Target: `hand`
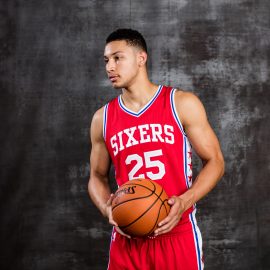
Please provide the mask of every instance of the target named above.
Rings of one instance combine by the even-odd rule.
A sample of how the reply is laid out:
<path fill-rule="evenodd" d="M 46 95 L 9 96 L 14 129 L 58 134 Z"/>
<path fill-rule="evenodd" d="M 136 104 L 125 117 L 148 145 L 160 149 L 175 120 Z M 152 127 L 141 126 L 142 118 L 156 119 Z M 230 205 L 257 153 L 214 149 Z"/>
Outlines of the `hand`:
<path fill-rule="evenodd" d="M 106 204 L 106 215 L 109 220 L 109 223 L 114 226 L 115 226 L 116 231 L 122 235 L 127 237 L 130 238 L 132 237 L 126 234 L 119 228 L 117 223 L 113 220 L 112 213 L 112 203 L 114 196 L 114 194 L 111 194 L 109 199 Z"/>
<path fill-rule="evenodd" d="M 158 229 L 155 230 L 154 235 L 157 236 L 168 232 L 172 230 L 178 223 L 185 209 L 184 205 L 184 201 L 179 197 L 175 196 L 173 196 L 168 200 L 168 204 L 171 205 L 171 208 L 169 213 L 167 217 L 158 224 Z"/>

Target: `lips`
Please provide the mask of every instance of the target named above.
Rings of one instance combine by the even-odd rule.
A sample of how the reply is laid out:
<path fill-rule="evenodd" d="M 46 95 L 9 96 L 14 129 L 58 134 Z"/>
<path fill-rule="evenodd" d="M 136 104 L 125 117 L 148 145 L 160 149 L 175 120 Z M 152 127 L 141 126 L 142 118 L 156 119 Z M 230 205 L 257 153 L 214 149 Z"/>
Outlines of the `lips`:
<path fill-rule="evenodd" d="M 119 76 L 117 75 L 112 75 L 110 77 L 109 75 L 109 79 L 113 82 L 116 81 Z"/>

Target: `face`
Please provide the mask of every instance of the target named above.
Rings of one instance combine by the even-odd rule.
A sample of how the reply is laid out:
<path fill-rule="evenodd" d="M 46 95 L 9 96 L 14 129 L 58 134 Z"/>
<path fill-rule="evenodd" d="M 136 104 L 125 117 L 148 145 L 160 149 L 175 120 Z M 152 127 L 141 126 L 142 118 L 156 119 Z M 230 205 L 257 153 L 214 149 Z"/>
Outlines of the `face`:
<path fill-rule="evenodd" d="M 104 55 L 104 59 L 106 66 L 106 71 L 111 82 L 114 88 L 125 88 L 129 87 L 136 78 L 139 72 L 141 60 L 141 56 L 142 52 L 134 46 L 129 46 L 125 40 L 120 41 L 113 41 L 107 44 L 105 48 Z"/>

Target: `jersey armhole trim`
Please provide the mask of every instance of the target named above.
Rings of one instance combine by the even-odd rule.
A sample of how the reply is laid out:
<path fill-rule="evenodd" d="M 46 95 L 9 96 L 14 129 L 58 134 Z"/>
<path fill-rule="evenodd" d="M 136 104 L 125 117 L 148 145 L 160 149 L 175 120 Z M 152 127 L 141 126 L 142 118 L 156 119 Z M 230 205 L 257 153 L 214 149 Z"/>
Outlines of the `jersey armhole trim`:
<path fill-rule="evenodd" d="M 184 129 L 180 120 L 179 116 L 178 116 L 175 104 L 175 92 L 178 90 L 174 88 L 171 91 L 170 96 L 170 100 L 172 112 L 174 118 L 182 134 L 186 137 L 187 137 L 186 132 L 185 134 Z"/>
<path fill-rule="evenodd" d="M 106 140 L 106 133 L 107 123 L 107 119 L 108 109 L 109 103 L 107 103 L 104 108 L 103 115 L 103 136 L 105 142 Z"/>

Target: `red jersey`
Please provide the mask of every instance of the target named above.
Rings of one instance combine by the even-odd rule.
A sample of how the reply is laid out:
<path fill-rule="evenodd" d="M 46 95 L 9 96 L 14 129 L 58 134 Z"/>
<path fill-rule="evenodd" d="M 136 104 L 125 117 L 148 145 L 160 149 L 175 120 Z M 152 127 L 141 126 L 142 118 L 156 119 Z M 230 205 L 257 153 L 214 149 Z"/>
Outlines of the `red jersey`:
<path fill-rule="evenodd" d="M 124 105 L 120 95 L 105 105 L 104 111 L 103 128 L 103 134 L 106 145 L 115 168 L 115 176 L 118 186 L 122 185 L 129 180 L 139 178 L 147 178 L 158 182 L 164 189 L 170 198 L 173 195 L 178 196 L 184 193 L 192 184 L 192 159 L 191 146 L 178 116 L 174 100 L 175 88 L 160 85 L 151 100 L 138 112 L 133 112 Z M 194 208 L 193 206 L 183 214 L 182 219 L 191 212 Z"/>
<path fill-rule="evenodd" d="M 115 178 L 119 186 L 132 179 L 139 178 L 148 178 L 158 182 L 165 190 L 169 197 L 173 195 L 179 196 L 192 186 L 191 146 L 189 142 L 177 113 L 174 100 L 175 88 L 160 85 L 154 96 L 139 112 L 133 112 L 124 105 L 120 95 L 105 105 L 103 123 L 103 134 L 106 145 L 115 168 Z M 194 205 L 183 214 L 179 223 L 169 232 L 152 239 L 129 239 L 113 230 L 110 251 L 110 258 L 107 270 L 118 270 L 122 269 L 137 270 L 160 270 L 167 269 L 176 270 L 180 267 L 187 270 L 203 270 L 204 266 L 202 256 L 202 243 L 201 234 L 195 218 L 196 209 Z"/>

